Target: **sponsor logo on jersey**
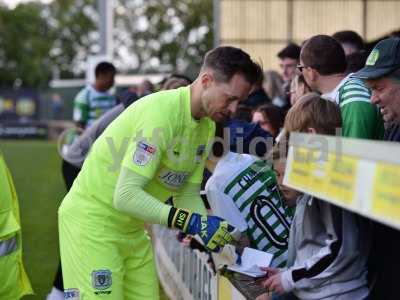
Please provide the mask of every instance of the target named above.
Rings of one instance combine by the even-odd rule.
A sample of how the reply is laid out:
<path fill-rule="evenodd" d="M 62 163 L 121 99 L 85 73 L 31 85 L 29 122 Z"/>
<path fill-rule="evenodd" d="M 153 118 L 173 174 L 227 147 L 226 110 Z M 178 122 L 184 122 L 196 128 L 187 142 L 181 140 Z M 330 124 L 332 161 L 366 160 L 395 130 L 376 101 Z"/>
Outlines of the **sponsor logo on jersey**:
<path fill-rule="evenodd" d="M 92 285 L 95 289 L 100 290 L 105 290 L 111 287 L 112 283 L 112 278 L 111 274 L 112 274 L 110 270 L 96 270 L 92 272 Z"/>
<path fill-rule="evenodd" d="M 79 289 L 73 288 L 69 288 L 71 289 L 65 289 L 64 292 L 64 299 L 67 300 L 80 300 L 80 296 Z"/>
<path fill-rule="evenodd" d="M 268 196 L 262 195 L 257 196 L 255 200 L 251 203 L 250 210 L 250 215 L 252 219 L 256 225 L 263 233 L 270 243 L 278 249 L 286 250 L 288 247 L 288 239 L 290 228 L 290 224 L 288 220 L 284 210 L 280 205 L 281 200 L 278 200 L 279 194 L 271 192 Z M 275 226 L 269 223 L 266 217 L 265 212 L 271 213 L 276 218 L 273 218 L 275 224 L 276 220 L 278 220 L 285 230 L 282 233 L 282 229 Z M 274 195 L 277 196 L 274 200 Z M 272 221 L 271 217 L 268 218 Z"/>
<path fill-rule="evenodd" d="M 164 169 L 159 173 L 158 178 L 161 182 L 174 189 L 181 187 L 185 182 L 187 178 L 190 174 L 189 172 L 176 172 L 168 169 Z"/>
<path fill-rule="evenodd" d="M 156 152 L 156 147 L 147 143 L 143 141 L 139 141 L 137 144 L 136 150 L 134 153 L 133 160 L 136 165 L 143 166 L 147 164 L 152 158 Z"/>
<path fill-rule="evenodd" d="M 154 154 L 156 151 L 156 147 L 152 145 L 148 144 L 143 141 L 139 141 L 137 145 L 137 147 L 150 154 Z"/>
<path fill-rule="evenodd" d="M 200 234 L 201 238 L 202 238 L 206 239 L 208 236 L 208 222 L 207 217 L 203 216 L 201 218 L 201 227 Z"/>
<path fill-rule="evenodd" d="M 179 210 L 174 223 L 173 227 L 178 228 L 176 229 L 184 230 L 184 227 L 188 217 L 189 217 L 189 213 L 188 212 L 183 210 Z"/>

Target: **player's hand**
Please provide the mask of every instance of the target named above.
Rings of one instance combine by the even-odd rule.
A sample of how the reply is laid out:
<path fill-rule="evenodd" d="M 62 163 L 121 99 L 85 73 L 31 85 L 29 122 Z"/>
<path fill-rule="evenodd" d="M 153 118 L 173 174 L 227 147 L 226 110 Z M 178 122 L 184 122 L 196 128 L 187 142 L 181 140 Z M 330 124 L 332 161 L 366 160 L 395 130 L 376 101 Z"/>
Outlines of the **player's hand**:
<path fill-rule="evenodd" d="M 233 238 L 232 234 L 236 229 L 232 226 L 228 224 L 228 222 L 216 216 L 205 216 L 187 211 L 182 209 L 175 209 L 171 224 L 171 227 L 179 228 L 186 233 L 193 235 L 199 235 L 205 246 L 208 250 L 218 252 L 224 245 L 232 242 Z"/>
<path fill-rule="evenodd" d="M 212 251 L 219 251 L 224 245 L 232 242 L 233 238 L 231 234 L 235 229 L 234 227 L 228 224 L 228 222 L 216 216 L 205 216 L 193 213 L 189 221 L 187 229 L 187 233 L 194 235 L 198 234 L 204 243 L 207 248 Z"/>

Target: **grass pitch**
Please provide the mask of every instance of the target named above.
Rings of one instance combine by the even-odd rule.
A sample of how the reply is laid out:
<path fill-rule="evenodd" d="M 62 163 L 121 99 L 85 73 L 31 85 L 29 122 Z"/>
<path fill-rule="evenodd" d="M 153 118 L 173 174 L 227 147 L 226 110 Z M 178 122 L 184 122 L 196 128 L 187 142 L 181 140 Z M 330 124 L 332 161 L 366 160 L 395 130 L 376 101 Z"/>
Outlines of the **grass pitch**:
<path fill-rule="evenodd" d="M 19 200 L 22 230 L 24 262 L 25 267 L 35 292 L 34 296 L 27 296 L 22 299 L 27 300 L 34 299 L 40 300 L 44 299 L 51 288 L 59 260 L 59 255 L 57 221 L 57 209 L 66 192 L 61 172 L 61 159 L 57 152 L 57 148 L 55 143 L 44 141 L 5 141 L 0 141 L 0 147 L 13 178 Z M 167 299 L 161 289 L 161 299 Z"/>

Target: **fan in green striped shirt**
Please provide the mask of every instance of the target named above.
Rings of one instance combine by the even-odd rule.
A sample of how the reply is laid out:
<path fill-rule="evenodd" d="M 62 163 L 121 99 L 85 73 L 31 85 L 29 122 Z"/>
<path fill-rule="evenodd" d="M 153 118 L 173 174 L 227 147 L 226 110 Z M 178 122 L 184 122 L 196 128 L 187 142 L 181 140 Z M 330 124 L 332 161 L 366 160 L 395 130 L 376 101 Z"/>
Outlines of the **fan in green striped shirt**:
<path fill-rule="evenodd" d="M 115 106 L 117 101 L 115 97 L 107 92 L 114 84 L 114 78 L 116 73 L 116 69 L 111 63 L 105 62 L 100 62 L 95 69 L 95 83 L 92 85 L 88 85 L 77 94 L 74 100 L 73 119 L 80 127 L 84 128 L 91 125 L 92 123 L 106 112 Z"/>

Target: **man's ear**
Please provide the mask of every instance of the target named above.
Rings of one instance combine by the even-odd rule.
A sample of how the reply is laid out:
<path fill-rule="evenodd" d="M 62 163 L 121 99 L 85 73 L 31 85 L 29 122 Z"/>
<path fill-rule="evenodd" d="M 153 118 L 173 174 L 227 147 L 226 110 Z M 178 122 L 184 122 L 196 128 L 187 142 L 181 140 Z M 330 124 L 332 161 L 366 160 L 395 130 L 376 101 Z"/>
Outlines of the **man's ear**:
<path fill-rule="evenodd" d="M 312 134 L 317 134 L 317 132 L 315 128 L 311 127 L 307 128 L 307 133 Z"/>
<path fill-rule="evenodd" d="M 204 88 L 208 88 L 214 79 L 212 75 L 209 71 L 204 71 L 200 76 L 200 80 L 203 87 Z"/>

